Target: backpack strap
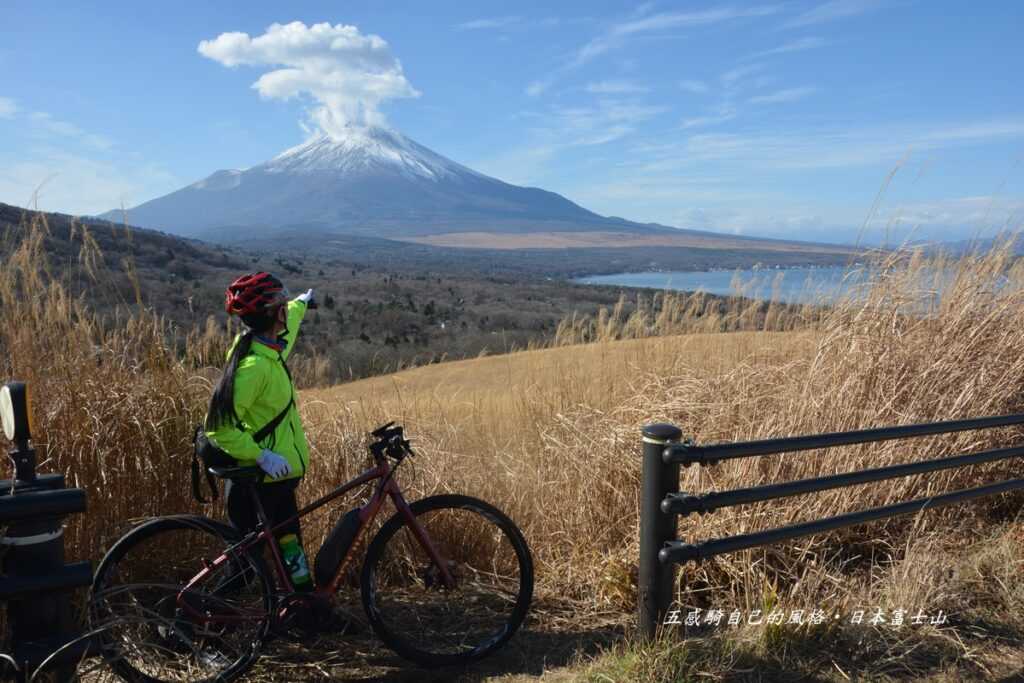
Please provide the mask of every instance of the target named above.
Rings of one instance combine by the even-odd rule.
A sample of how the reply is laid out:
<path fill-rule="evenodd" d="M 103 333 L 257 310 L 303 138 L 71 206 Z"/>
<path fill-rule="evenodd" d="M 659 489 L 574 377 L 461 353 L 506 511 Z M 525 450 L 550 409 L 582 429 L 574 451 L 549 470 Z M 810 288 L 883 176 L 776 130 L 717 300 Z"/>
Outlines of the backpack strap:
<path fill-rule="evenodd" d="M 294 387 L 291 393 L 291 397 L 289 402 L 281 412 L 271 421 L 253 435 L 254 441 L 258 443 L 274 432 L 294 404 Z M 291 374 L 279 351 L 279 359 L 290 381 L 291 381 Z"/>
<path fill-rule="evenodd" d="M 257 432 L 253 434 L 253 440 L 258 443 L 274 432 L 284 418 L 288 413 L 294 404 L 294 393 L 289 402 L 283 410 L 272 420 Z"/>

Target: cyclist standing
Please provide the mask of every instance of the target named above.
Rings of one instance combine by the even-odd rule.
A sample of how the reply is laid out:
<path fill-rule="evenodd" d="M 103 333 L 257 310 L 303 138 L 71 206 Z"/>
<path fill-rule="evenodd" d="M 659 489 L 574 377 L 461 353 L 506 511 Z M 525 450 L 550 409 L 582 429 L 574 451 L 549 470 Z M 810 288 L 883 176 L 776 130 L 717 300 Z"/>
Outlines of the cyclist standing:
<path fill-rule="evenodd" d="M 285 362 L 293 347 L 306 310 L 313 298 L 312 288 L 291 301 L 282 281 L 268 272 L 255 272 L 238 278 L 227 287 L 225 305 L 228 315 L 238 315 L 248 329 L 236 337 L 228 353 L 226 366 L 211 398 L 205 424 L 206 435 L 214 444 L 237 460 L 240 466 L 259 466 L 268 476 L 268 480 L 255 485 L 259 499 L 272 525 L 276 525 L 297 514 L 296 487 L 308 469 L 309 451 L 295 400 L 296 392 Z M 299 521 L 295 520 L 278 534 L 278 542 L 296 590 L 312 590 L 312 579 L 302 546 Z M 251 496 L 242 488 L 228 480 L 225 490 L 227 516 L 234 527 L 243 533 L 254 529 L 259 522 Z M 257 444 L 253 434 L 276 421 L 276 427 Z"/>

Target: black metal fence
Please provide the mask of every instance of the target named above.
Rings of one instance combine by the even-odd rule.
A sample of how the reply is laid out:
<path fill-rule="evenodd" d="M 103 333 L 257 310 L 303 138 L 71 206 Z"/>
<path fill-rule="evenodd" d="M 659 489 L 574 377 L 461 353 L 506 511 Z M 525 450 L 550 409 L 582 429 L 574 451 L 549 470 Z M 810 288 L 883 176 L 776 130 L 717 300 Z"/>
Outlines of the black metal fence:
<path fill-rule="evenodd" d="M 702 446 L 682 441 L 682 430 L 671 424 L 652 424 L 643 428 L 643 462 L 640 516 L 640 551 L 638 604 L 640 632 L 644 637 L 653 637 L 667 614 L 673 595 L 674 565 L 873 521 L 939 507 L 1024 488 L 1024 480 L 1020 478 L 778 528 L 695 543 L 677 541 L 677 516 L 809 493 L 1024 456 L 1024 446 L 1004 448 L 828 476 L 699 495 L 679 492 L 679 465 L 711 465 L 729 459 L 786 453 L 839 446 L 1024 424 L 1024 414 L 1011 415 L 746 442 Z"/>

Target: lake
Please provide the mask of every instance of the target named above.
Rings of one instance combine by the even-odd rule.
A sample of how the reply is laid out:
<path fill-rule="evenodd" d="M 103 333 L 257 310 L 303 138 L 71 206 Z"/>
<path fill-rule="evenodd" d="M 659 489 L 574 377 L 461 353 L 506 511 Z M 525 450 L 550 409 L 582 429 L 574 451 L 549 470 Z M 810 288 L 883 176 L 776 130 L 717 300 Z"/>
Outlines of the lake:
<path fill-rule="evenodd" d="M 844 278 L 848 271 L 845 267 L 798 267 L 782 269 L 767 268 L 739 270 L 647 272 L 590 276 L 574 279 L 576 283 L 598 285 L 612 285 L 649 288 L 663 290 L 695 291 L 700 290 L 710 294 L 723 295 L 742 294 L 749 297 L 791 303 L 828 302 L 851 287 L 857 277 Z M 736 283 L 742 283 L 741 289 L 737 292 Z"/>

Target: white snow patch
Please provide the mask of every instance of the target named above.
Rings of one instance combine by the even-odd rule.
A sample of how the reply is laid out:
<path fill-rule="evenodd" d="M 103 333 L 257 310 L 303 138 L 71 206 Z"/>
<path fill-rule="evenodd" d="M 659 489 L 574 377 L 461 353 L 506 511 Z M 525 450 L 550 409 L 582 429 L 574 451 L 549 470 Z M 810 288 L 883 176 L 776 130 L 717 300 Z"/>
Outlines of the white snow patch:
<path fill-rule="evenodd" d="M 372 174 L 376 172 L 398 172 L 404 175 L 434 180 L 461 175 L 481 176 L 477 172 L 445 158 L 399 133 L 382 127 L 360 126 L 347 126 L 341 136 L 319 135 L 295 147 L 286 150 L 269 161 L 254 168 L 267 173 L 313 173 L 327 171 L 339 174 L 353 175 Z"/>

